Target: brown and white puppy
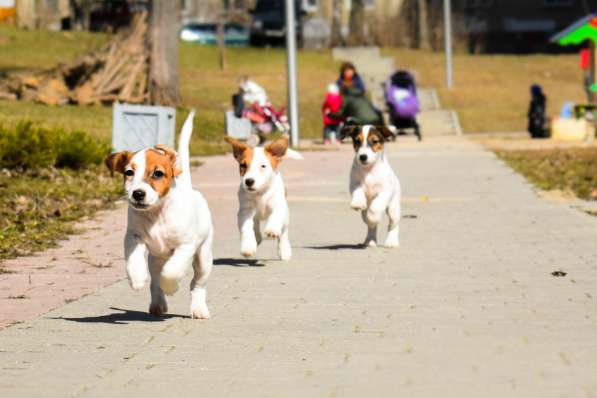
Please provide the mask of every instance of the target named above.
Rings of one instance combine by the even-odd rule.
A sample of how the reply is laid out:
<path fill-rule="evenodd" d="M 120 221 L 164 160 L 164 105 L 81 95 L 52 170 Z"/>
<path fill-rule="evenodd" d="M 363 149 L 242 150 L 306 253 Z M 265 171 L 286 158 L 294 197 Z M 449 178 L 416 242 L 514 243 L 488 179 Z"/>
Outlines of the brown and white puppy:
<path fill-rule="evenodd" d="M 290 260 L 292 251 L 288 233 L 289 223 L 289 211 L 284 183 L 278 166 L 282 158 L 292 153 L 292 157 L 301 158 L 298 153 L 288 149 L 288 139 L 284 137 L 276 140 L 264 147 L 251 147 L 230 137 L 226 137 L 226 141 L 232 145 L 234 158 L 238 161 L 241 181 L 238 193 L 239 201 L 238 222 L 241 238 L 241 254 L 246 257 L 252 257 L 256 255 L 258 245 L 262 240 L 260 224 L 264 222 L 264 233 L 266 237 L 278 240 L 278 255 L 281 260 Z"/>
<path fill-rule="evenodd" d="M 377 246 L 377 226 L 381 220 L 385 211 L 389 218 L 389 230 L 384 246 L 393 248 L 399 246 L 399 224 L 401 209 L 400 205 L 401 189 L 399 180 L 393 171 L 385 155 L 384 148 L 384 143 L 394 135 L 387 127 L 380 127 L 369 125 L 363 126 L 350 126 L 343 128 L 342 135 L 352 137 L 355 155 L 350 175 L 351 208 L 361 212 L 362 218 L 368 227 L 367 234 L 364 244 L 368 246 Z"/>
<path fill-rule="evenodd" d="M 200 192 L 192 189 L 188 148 L 192 129 L 193 111 L 186 120 L 181 133 L 178 156 L 172 149 L 162 145 L 132 153 L 127 151 L 112 154 L 105 160 L 109 170 L 122 173 L 129 203 L 127 231 L 124 242 L 127 275 L 132 288 L 139 291 L 150 280 L 151 301 L 149 312 L 158 316 L 167 312 L 167 304 L 164 294 L 171 295 L 177 291 L 179 282 L 192 265 L 195 272 L 191 284 L 191 298 L 190 313 L 193 318 L 209 318 L 209 313 L 206 301 L 205 285 L 212 268 L 213 227 L 208 204 Z"/>

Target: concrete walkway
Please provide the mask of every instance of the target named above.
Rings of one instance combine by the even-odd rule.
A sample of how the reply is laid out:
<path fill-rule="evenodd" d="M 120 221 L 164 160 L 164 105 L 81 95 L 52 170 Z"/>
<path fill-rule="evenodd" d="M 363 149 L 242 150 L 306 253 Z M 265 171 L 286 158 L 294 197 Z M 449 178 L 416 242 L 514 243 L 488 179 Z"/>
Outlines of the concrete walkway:
<path fill-rule="evenodd" d="M 239 258 L 235 223 L 237 170 L 231 157 L 209 159 L 193 178 L 209 200 L 216 221 L 215 268 L 209 283 L 208 299 L 213 319 L 193 322 L 187 315 L 188 293 L 182 290 L 170 302 L 170 316 L 158 319 L 147 316 L 148 292 L 134 293 L 123 280 L 40 317 L 0 332 L 0 397 L 193 396 L 418 397 L 597 397 L 597 219 L 563 205 L 540 200 L 525 181 L 477 145 L 458 138 L 436 138 L 417 143 L 403 138 L 389 148 L 389 157 L 402 181 L 404 192 L 401 249 L 394 251 L 381 248 L 364 250 L 354 245 L 364 238 L 363 222 L 348 208 L 347 180 L 352 154 L 348 144 L 339 152 L 306 152 L 304 162 L 288 161 L 282 166 L 289 193 L 294 259 L 288 263 L 269 260 L 274 254 L 272 242 L 265 242 L 258 261 L 249 263 Z M 112 221 L 122 229 L 122 211 L 114 212 Z M 559 269 L 568 274 L 557 278 L 550 274 Z"/>

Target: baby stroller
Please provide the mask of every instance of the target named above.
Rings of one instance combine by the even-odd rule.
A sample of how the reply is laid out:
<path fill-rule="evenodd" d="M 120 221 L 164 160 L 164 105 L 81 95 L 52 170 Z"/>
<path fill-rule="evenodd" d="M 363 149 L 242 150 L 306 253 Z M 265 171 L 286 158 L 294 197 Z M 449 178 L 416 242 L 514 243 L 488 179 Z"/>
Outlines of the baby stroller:
<path fill-rule="evenodd" d="M 403 129 L 412 128 L 419 141 L 422 139 L 419 125 L 416 119 L 419 109 L 419 101 L 417 95 L 416 83 L 413 76 L 408 72 L 400 70 L 395 72 L 385 84 L 385 99 L 389 110 L 390 124 L 394 125 L 399 132 L 403 132 Z"/>

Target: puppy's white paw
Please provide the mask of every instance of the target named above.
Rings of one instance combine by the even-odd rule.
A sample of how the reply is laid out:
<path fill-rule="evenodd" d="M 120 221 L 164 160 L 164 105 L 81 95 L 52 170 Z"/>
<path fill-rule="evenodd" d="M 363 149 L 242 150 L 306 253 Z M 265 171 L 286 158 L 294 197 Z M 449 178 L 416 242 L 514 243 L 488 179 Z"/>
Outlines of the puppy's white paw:
<path fill-rule="evenodd" d="M 173 295 L 178 290 L 179 286 L 178 280 L 176 279 L 172 279 L 161 276 L 160 281 L 160 287 L 164 293 L 164 294 L 169 295 Z"/>
<path fill-rule="evenodd" d="M 132 289 L 137 290 L 137 291 L 143 289 L 148 282 L 149 284 L 149 274 L 146 275 L 132 276 L 129 277 L 129 283 Z"/>
<path fill-rule="evenodd" d="M 149 309 L 150 314 L 151 314 L 155 316 L 160 316 L 166 314 L 168 310 L 168 308 L 167 304 L 165 300 L 162 299 L 151 303 Z"/>
<path fill-rule="evenodd" d="M 372 247 L 377 247 L 377 242 L 375 240 L 371 239 L 368 239 L 364 241 L 364 246 L 374 248 Z"/>
<path fill-rule="evenodd" d="M 197 307 L 198 308 L 191 309 L 191 318 L 194 319 L 208 319 L 210 318 L 210 314 L 207 305 L 204 304 Z"/>
<path fill-rule="evenodd" d="M 278 251 L 278 253 L 280 260 L 284 261 L 288 261 L 291 260 L 292 254 L 292 250 L 290 246 L 288 245 L 289 246 L 280 247 Z"/>
<path fill-rule="evenodd" d="M 399 248 L 399 242 L 398 238 L 392 236 L 388 236 L 384 244 L 384 247 L 389 248 Z"/>
<path fill-rule="evenodd" d="M 240 250 L 241 255 L 246 258 L 251 258 L 256 256 L 256 254 L 257 250 L 256 245 L 245 245 L 247 246 L 242 246 Z"/>
<path fill-rule="evenodd" d="M 281 233 L 281 228 L 273 226 L 266 226 L 264 233 L 267 238 L 276 239 L 280 237 Z"/>
<path fill-rule="evenodd" d="M 350 204 L 351 208 L 356 211 L 362 211 L 367 209 L 367 204 L 365 199 L 361 198 L 353 198 Z"/>

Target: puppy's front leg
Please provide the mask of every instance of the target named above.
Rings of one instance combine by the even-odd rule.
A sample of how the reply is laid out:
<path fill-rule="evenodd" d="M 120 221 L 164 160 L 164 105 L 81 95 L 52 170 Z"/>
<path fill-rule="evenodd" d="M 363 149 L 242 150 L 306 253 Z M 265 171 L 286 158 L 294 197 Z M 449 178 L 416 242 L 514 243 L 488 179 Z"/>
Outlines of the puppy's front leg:
<path fill-rule="evenodd" d="M 149 280 L 149 276 L 147 260 L 147 255 L 148 251 L 146 246 L 142 240 L 131 231 L 127 231 L 124 240 L 124 246 L 126 265 L 126 272 L 131 287 L 136 290 L 142 289 Z"/>
<path fill-rule="evenodd" d="M 188 243 L 179 246 L 175 249 L 171 257 L 167 261 L 162 269 L 160 276 L 160 287 L 166 295 L 173 295 L 178 289 L 178 281 L 183 278 L 187 270 L 191 265 L 197 249 L 197 245 Z"/>
<path fill-rule="evenodd" d="M 247 257 L 255 257 L 257 250 L 257 242 L 255 234 L 255 227 L 254 223 L 255 211 L 254 209 L 240 207 L 238 214 L 238 225 L 240 233 L 241 244 L 240 251 L 242 256 Z"/>
<path fill-rule="evenodd" d="M 377 225 L 381 220 L 383 216 L 383 212 L 387 209 L 389 202 L 392 196 L 392 192 L 388 190 L 384 190 L 377 195 L 371 202 L 367 211 L 366 219 L 369 226 L 370 227 L 378 226 Z"/>
<path fill-rule="evenodd" d="M 292 249 L 289 238 L 288 225 L 285 225 L 280 236 L 278 243 L 278 253 L 280 260 L 285 261 L 290 261 L 292 254 Z"/>
<path fill-rule="evenodd" d="M 351 195 L 352 197 L 350 206 L 354 210 L 359 211 L 366 210 L 367 206 L 367 199 L 363 187 L 360 185 L 356 185 L 351 188 Z"/>
<path fill-rule="evenodd" d="M 280 238 L 283 228 L 288 225 L 288 216 L 289 212 L 288 207 L 286 200 L 279 200 L 273 204 L 271 213 L 268 218 L 264 230 L 264 234 L 269 238 L 273 238 L 275 239 Z"/>
<path fill-rule="evenodd" d="M 160 316 L 168 312 L 167 302 L 163 292 L 160 286 L 160 274 L 165 261 L 161 259 L 149 255 L 149 270 L 151 277 L 150 289 L 151 297 L 151 301 L 149 309 L 150 314 L 157 316 Z"/>

